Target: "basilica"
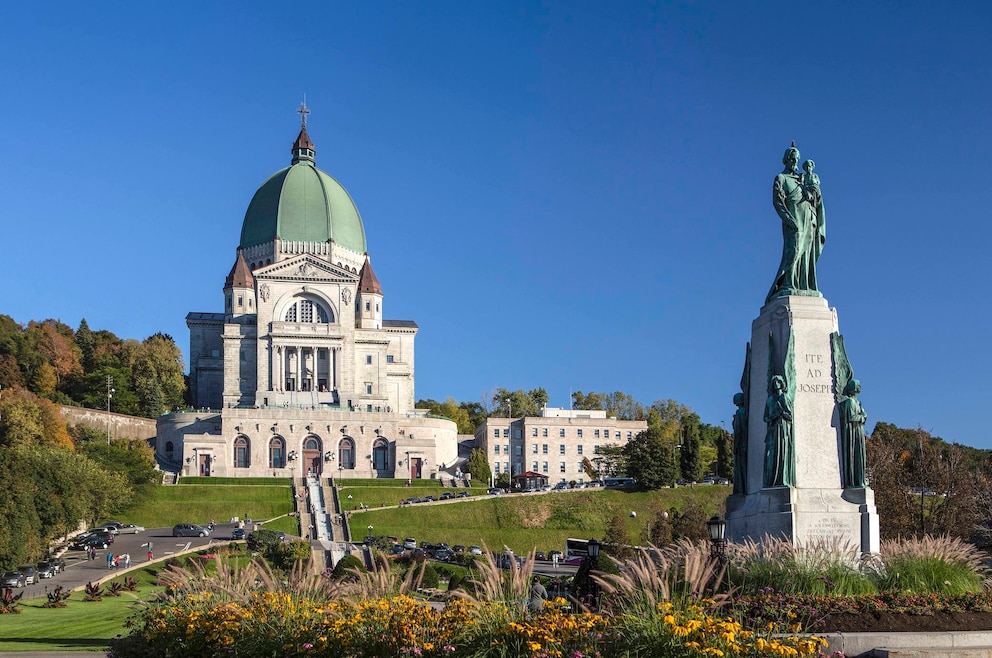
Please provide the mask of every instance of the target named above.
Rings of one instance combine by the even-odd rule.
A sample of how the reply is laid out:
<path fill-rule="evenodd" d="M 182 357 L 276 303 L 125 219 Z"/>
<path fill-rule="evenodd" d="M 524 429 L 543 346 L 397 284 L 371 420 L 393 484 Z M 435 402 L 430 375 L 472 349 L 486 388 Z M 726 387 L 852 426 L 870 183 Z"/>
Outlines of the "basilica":
<path fill-rule="evenodd" d="M 234 261 L 223 286 L 224 312 L 189 312 L 190 360 L 189 386 L 195 408 L 161 416 L 157 424 L 156 452 L 160 460 L 183 475 L 240 477 L 323 475 L 338 477 L 434 478 L 457 460 L 456 424 L 414 408 L 414 349 L 418 326 L 413 320 L 385 320 L 383 288 L 373 271 L 363 221 L 350 195 L 336 179 L 316 167 L 316 149 L 307 132 L 307 108 L 303 104 L 301 128 L 291 150 L 291 164 L 275 173 L 258 188 L 247 208 Z"/>

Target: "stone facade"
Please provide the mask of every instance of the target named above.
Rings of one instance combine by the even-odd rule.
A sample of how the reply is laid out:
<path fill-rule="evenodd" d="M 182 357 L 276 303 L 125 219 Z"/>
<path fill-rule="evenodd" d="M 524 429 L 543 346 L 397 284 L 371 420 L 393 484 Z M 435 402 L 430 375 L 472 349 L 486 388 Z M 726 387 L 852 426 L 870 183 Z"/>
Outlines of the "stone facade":
<path fill-rule="evenodd" d="M 507 472 L 516 475 L 530 470 L 548 476 L 550 482 L 571 481 L 584 482 L 590 479 L 582 465 L 584 459 L 594 460 L 598 446 L 625 444 L 639 433 L 647 429 L 647 421 L 630 421 L 607 417 L 604 410 L 572 410 L 545 408 L 538 417 L 511 418 L 490 417 L 476 431 L 476 445 L 486 453 L 494 475 Z"/>
<path fill-rule="evenodd" d="M 191 474 L 249 476 L 335 472 L 343 477 L 429 477 L 439 465 L 457 460 L 456 425 L 449 420 L 430 418 L 414 407 L 414 343 L 418 328 L 414 321 L 384 319 L 384 295 L 364 246 L 364 227 L 349 194 L 331 177 L 315 168 L 314 149 L 304 126 L 293 148 L 292 166 L 273 175 L 256 193 L 246 214 L 234 264 L 224 284 L 224 312 L 194 312 L 187 315 L 190 338 L 190 388 L 196 411 L 171 414 L 159 420 L 156 448 L 160 458 Z M 284 239 L 288 235 L 307 239 Z"/>
<path fill-rule="evenodd" d="M 148 440 L 153 439 L 156 434 L 156 421 L 152 419 L 131 416 L 117 413 L 79 407 L 61 405 L 61 414 L 67 425 L 72 426 L 82 425 L 104 432 L 109 431 L 111 439 Z"/>

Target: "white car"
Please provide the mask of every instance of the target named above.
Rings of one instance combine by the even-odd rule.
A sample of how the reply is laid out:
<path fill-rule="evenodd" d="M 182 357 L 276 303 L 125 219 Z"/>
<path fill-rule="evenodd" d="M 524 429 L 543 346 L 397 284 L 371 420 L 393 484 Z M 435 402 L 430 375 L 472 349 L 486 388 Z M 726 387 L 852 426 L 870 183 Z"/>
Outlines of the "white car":
<path fill-rule="evenodd" d="M 479 555 L 481 556 L 483 554 L 482 549 L 478 546 L 473 545 L 469 547 L 469 552 L 473 555 Z"/>
<path fill-rule="evenodd" d="M 118 534 L 139 534 L 145 531 L 145 528 L 141 526 L 133 524 L 126 524 L 121 526 L 118 530 Z"/>

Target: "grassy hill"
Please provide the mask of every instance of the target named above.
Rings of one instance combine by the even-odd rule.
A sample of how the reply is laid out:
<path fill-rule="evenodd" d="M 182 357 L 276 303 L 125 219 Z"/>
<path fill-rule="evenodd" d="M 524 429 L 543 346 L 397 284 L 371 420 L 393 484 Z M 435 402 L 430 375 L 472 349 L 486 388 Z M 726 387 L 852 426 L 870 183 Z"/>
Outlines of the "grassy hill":
<path fill-rule="evenodd" d="M 566 538 L 602 537 L 609 521 L 615 514 L 625 518 L 632 541 L 639 542 L 642 531 L 658 512 L 672 508 L 681 509 L 689 499 L 699 502 L 710 516 L 721 511 L 730 488 L 719 486 L 699 486 L 644 492 L 628 492 L 613 490 L 586 490 L 540 494 L 477 497 L 467 501 L 439 504 L 422 504 L 400 508 L 376 509 L 353 513 L 350 522 L 353 536 L 359 538 L 365 534 L 368 525 L 373 525 L 375 535 L 412 536 L 419 541 L 442 542 L 468 545 L 485 543 L 491 548 L 509 547 L 519 554 L 535 549 L 542 550 L 563 549 Z"/>

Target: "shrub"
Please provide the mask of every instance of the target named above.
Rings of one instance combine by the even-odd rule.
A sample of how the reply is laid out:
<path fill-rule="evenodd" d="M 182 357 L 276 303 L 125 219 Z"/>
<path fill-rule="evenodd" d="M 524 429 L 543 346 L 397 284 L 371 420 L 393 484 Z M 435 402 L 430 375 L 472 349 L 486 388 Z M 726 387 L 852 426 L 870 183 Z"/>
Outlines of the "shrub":
<path fill-rule="evenodd" d="M 462 585 L 464 581 L 464 577 L 459 574 L 455 574 L 450 577 L 448 584 L 448 591 L 453 591 L 459 589 Z"/>
<path fill-rule="evenodd" d="M 97 602 L 102 601 L 103 589 L 98 584 L 94 585 L 92 582 L 88 582 L 85 587 L 84 601 L 93 602 Z"/>
<path fill-rule="evenodd" d="M 135 578 L 131 576 L 127 576 L 125 579 L 123 584 L 125 589 L 130 592 L 138 591 L 138 587 L 137 582 Z"/>
<path fill-rule="evenodd" d="M 71 592 L 66 592 L 61 584 L 52 591 L 47 591 L 47 587 L 46 590 L 47 602 L 43 604 L 43 608 L 63 608 L 67 606 L 66 600 L 70 597 Z"/>
<path fill-rule="evenodd" d="M 421 587 L 434 589 L 438 588 L 440 583 L 438 574 L 435 568 L 432 565 L 428 564 L 424 568 L 421 580 Z"/>
<path fill-rule="evenodd" d="M 0 596 L 0 614 L 17 614 L 21 612 L 17 607 L 23 595 L 23 591 L 15 594 L 11 588 L 4 588 Z"/>
<path fill-rule="evenodd" d="M 361 572 L 366 572 L 366 568 L 359 558 L 351 554 L 347 554 L 335 565 L 331 577 L 338 580 L 353 575 L 356 569 Z"/>
<path fill-rule="evenodd" d="M 311 548 L 310 543 L 302 540 L 297 540 L 278 544 L 266 554 L 266 557 L 272 561 L 275 566 L 286 569 L 290 568 L 298 561 L 306 561 L 310 559 L 311 555 Z"/>
<path fill-rule="evenodd" d="M 281 542 L 280 536 L 274 531 L 266 529 L 262 529 L 251 532 L 247 537 L 246 542 L 247 547 L 250 551 L 263 553 L 267 555 L 277 547 Z"/>
<path fill-rule="evenodd" d="M 122 583 L 118 582 L 111 582 L 105 592 L 107 596 L 116 597 L 121 596 L 121 592 L 124 591 L 124 587 Z"/>

